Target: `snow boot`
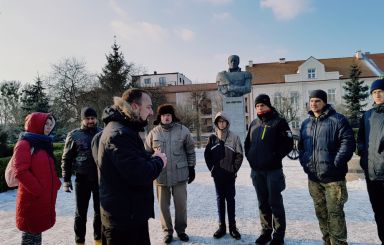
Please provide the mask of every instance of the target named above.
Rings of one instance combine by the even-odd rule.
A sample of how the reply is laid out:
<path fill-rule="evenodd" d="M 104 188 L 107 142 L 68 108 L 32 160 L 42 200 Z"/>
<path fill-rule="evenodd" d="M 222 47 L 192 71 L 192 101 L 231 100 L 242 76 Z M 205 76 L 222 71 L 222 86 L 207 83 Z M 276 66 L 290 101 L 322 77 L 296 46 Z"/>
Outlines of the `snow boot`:
<path fill-rule="evenodd" d="M 178 234 L 179 239 L 184 242 L 188 242 L 189 240 L 189 236 L 185 233 L 182 233 Z"/>
<path fill-rule="evenodd" d="M 283 245 L 284 243 L 284 239 L 279 237 L 274 237 L 270 243 L 269 245 Z"/>
<path fill-rule="evenodd" d="M 166 234 L 163 239 L 163 242 L 166 244 L 168 244 L 172 242 L 173 238 L 172 234 Z"/>
<path fill-rule="evenodd" d="M 234 239 L 239 240 L 241 239 L 241 236 L 236 226 L 237 225 L 232 225 L 230 226 L 229 227 L 229 233 Z"/>
<path fill-rule="evenodd" d="M 258 245 L 264 245 L 268 243 L 272 239 L 271 234 L 265 233 L 264 233 L 260 235 L 255 242 Z"/>
<path fill-rule="evenodd" d="M 220 224 L 218 230 L 214 233 L 213 237 L 217 239 L 223 237 L 226 233 L 226 225 L 224 224 Z"/>

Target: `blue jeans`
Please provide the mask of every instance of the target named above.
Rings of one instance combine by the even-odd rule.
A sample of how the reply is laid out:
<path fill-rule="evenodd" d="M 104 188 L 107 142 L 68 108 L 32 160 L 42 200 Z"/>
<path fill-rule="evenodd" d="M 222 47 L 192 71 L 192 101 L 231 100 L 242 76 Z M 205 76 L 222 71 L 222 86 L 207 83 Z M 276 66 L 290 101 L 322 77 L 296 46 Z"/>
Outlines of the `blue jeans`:
<path fill-rule="evenodd" d="M 225 206 L 227 203 L 228 220 L 229 226 L 233 226 L 236 224 L 235 217 L 235 196 L 236 192 L 235 187 L 235 178 L 231 179 L 228 179 L 228 180 L 224 182 L 222 181 L 218 181 L 214 178 L 216 193 L 217 205 L 218 207 L 219 223 L 223 225 L 225 224 Z"/>

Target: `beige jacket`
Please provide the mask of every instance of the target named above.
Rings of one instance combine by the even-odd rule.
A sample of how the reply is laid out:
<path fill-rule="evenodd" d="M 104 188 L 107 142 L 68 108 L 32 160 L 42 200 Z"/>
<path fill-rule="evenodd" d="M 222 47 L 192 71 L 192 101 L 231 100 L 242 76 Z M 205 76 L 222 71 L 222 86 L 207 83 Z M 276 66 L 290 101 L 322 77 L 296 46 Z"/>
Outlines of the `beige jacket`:
<path fill-rule="evenodd" d="M 164 168 L 155 182 L 158 185 L 173 186 L 179 183 L 185 182 L 188 180 L 189 172 L 188 166 L 195 166 L 196 164 L 195 144 L 190 132 L 186 127 L 176 122 L 169 125 L 159 125 L 152 129 L 146 137 L 145 146 L 146 150 L 151 153 L 157 148 L 166 154 L 168 160 L 166 168 Z"/>

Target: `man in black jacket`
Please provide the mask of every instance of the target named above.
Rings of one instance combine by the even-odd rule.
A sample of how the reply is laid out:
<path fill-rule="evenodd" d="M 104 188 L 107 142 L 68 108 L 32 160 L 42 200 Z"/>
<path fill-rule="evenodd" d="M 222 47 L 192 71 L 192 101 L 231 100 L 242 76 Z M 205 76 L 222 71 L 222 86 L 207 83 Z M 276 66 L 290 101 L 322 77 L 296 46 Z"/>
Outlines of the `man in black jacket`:
<path fill-rule="evenodd" d="M 282 168 L 282 159 L 292 150 L 293 144 L 292 133 L 286 120 L 282 118 L 271 104 L 269 96 L 265 94 L 261 94 L 255 98 L 255 104 L 257 117 L 250 125 L 244 146 L 246 156 L 252 169 L 251 174 L 252 181 L 256 191 L 259 205 L 260 220 L 262 228 L 260 237 L 256 240 L 256 244 L 266 244 L 272 239 L 269 245 L 277 245 L 284 244 L 286 225 L 285 210 L 281 193 L 285 188 L 285 179 Z"/>
<path fill-rule="evenodd" d="M 164 153 L 156 151 L 151 155 L 145 151 L 143 142 L 139 134 L 148 123 L 148 117 L 153 116 L 151 97 L 145 90 L 137 89 L 129 89 L 120 97 L 114 97 L 114 105 L 104 110 L 105 115 L 102 120 L 107 124 L 102 133 L 98 147 L 98 157 L 97 161 L 99 176 L 101 212 L 101 217 L 103 228 L 103 232 L 107 245 L 139 244 L 141 245 L 150 244 L 148 225 L 148 219 L 154 217 L 154 206 L 153 183 L 167 163 L 167 159 Z"/>
<path fill-rule="evenodd" d="M 363 117 L 362 117 L 358 134 L 358 154 L 361 156 L 360 163 L 365 173 L 368 192 L 373 211 L 374 211 L 376 223 L 377 225 L 378 235 L 383 245 L 384 243 L 384 129 L 384 79 L 378 79 L 372 83 L 370 92 L 374 101 L 373 108 L 364 113 Z"/>
<path fill-rule="evenodd" d="M 100 216 L 99 193 L 97 169 L 91 150 L 91 143 L 93 136 L 102 130 L 97 127 L 97 115 L 95 109 L 88 107 L 84 107 L 81 111 L 81 127 L 73 130 L 68 133 L 65 144 L 62 157 L 62 174 L 64 181 L 63 188 L 65 192 L 71 192 L 72 188 L 71 176 L 74 171 L 76 174 L 75 185 L 76 207 L 74 228 L 75 234 L 75 242 L 80 245 L 85 243 L 87 212 L 90 198 L 92 193 L 94 210 L 94 218 L 93 223 L 95 244 L 97 245 L 101 244 L 101 223 Z"/>
<path fill-rule="evenodd" d="M 308 176 L 308 182 L 309 192 L 313 200 L 316 214 L 323 237 L 324 244 L 334 245 L 347 244 L 347 231 L 343 207 L 348 198 L 345 176 L 348 170 L 347 163 L 351 158 L 355 149 L 355 141 L 352 129 L 346 118 L 342 115 L 336 112 L 327 102 L 327 95 L 325 91 L 321 90 L 313 90 L 310 95 L 310 106 L 309 117 L 303 123 L 300 130 L 299 151 L 299 160 L 305 172 Z"/>

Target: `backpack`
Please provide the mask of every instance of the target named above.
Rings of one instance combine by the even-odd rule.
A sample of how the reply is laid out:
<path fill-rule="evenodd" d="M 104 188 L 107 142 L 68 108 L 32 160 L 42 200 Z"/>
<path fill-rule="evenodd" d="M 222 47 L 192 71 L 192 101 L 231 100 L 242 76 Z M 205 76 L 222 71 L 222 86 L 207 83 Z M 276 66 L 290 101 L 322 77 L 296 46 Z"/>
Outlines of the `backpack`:
<path fill-rule="evenodd" d="M 5 172 L 5 179 L 8 186 L 9 187 L 17 187 L 19 183 L 19 182 L 15 175 L 14 157 L 14 155 L 13 154 L 7 165 Z M 31 156 L 33 153 L 34 149 L 33 146 L 30 150 Z"/>

